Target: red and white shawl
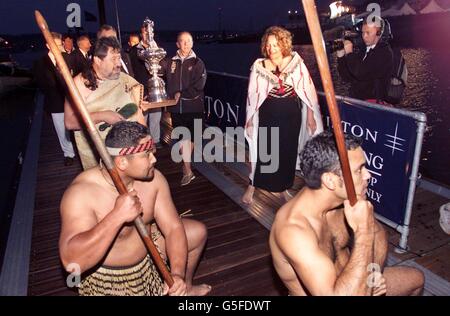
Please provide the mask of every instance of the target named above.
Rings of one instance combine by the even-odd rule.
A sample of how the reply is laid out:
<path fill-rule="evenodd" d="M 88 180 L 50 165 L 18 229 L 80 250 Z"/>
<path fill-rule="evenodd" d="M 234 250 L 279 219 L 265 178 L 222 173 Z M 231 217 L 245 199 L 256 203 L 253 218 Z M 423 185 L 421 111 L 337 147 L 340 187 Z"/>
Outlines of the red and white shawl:
<path fill-rule="evenodd" d="M 314 84 L 307 68 L 299 54 L 293 51 L 292 59 L 282 72 L 285 76 L 284 82 L 292 86 L 302 102 L 302 119 L 300 132 L 298 142 L 298 152 L 300 152 L 307 140 L 323 131 L 323 125 L 316 90 Z M 256 60 L 252 66 L 249 81 L 246 112 L 245 136 L 249 145 L 249 149 L 251 166 L 251 170 L 249 178 L 253 181 L 257 158 L 258 149 L 257 146 L 259 119 L 259 108 L 267 97 L 272 88 L 279 88 L 279 82 L 278 77 L 264 67 L 262 63 L 263 58 Z M 307 127 L 307 106 L 313 111 L 317 127 L 313 135 Z M 297 161 L 296 168 L 299 169 L 299 160 L 297 156 Z"/>

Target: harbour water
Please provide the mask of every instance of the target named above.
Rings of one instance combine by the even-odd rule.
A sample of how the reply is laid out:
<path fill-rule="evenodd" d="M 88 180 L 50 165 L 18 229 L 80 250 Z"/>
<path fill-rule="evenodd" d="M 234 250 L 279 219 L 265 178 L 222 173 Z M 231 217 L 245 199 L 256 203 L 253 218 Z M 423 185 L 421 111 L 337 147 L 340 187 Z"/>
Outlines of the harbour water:
<path fill-rule="evenodd" d="M 425 113 L 428 121 L 423 146 L 420 167 L 420 173 L 424 176 L 445 184 L 450 185 L 450 65 L 447 61 L 449 52 L 438 48 L 425 48 L 406 48 L 402 49 L 408 69 L 408 83 L 403 102 L 398 107 L 413 111 L 419 111 Z M 208 69 L 216 71 L 248 76 L 252 62 L 261 56 L 258 42 L 246 44 L 200 44 L 195 46 L 196 53 L 204 60 Z M 322 90 L 319 72 L 315 59 L 313 47 L 310 45 L 295 47 L 305 61 L 317 88 Z M 336 56 L 334 56 L 330 63 L 332 70 L 333 83 L 337 94 L 346 96 L 349 86 L 340 80 L 337 70 Z"/>
<path fill-rule="evenodd" d="M 423 145 L 420 167 L 420 173 L 424 176 L 445 184 L 450 185 L 450 82 L 448 75 L 450 71 L 450 65 L 447 61 L 449 51 L 436 47 L 402 48 L 407 65 L 409 74 L 408 79 L 408 84 L 403 102 L 399 107 L 409 110 L 424 112 L 427 116 L 428 122 Z M 203 59 L 208 70 L 248 76 L 251 65 L 255 59 L 261 56 L 259 43 L 220 44 L 216 43 L 206 44 L 196 43 L 194 49 L 199 57 Z M 318 89 L 322 89 L 313 49 L 311 45 L 294 47 L 304 59 L 307 66 Z M 349 86 L 340 80 L 336 67 L 335 57 L 330 61 L 336 93 L 342 95 L 346 95 Z M 28 52 L 15 55 L 16 60 L 24 66 L 31 66 L 33 61 L 43 52 Z M 175 53 L 175 43 L 158 43 L 167 50 L 169 56 Z"/>

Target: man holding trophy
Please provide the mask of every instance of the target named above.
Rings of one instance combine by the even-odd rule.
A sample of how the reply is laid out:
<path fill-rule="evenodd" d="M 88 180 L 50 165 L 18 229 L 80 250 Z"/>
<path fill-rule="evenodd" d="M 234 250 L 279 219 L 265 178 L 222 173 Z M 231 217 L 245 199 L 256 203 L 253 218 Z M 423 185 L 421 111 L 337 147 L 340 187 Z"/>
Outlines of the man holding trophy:
<path fill-rule="evenodd" d="M 154 23 L 150 20 L 147 17 L 141 27 L 141 41 L 130 50 L 130 58 L 135 77 L 137 81 L 144 85 L 144 100 L 150 102 L 158 102 L 165 101 L 167 97 L 162 79 L 158 77 L 159 64 L 160 60 L 164 58 L 166 54 L 163 48 L 159 48 L 154 40 L 154 36 L 153 29 Z M 148 117 L 148 124 L 150 133 L 157 147 L 160 147 L 160 130 L 161 108 L 159 107 L 146 110 L 146 113 Z"/>
<path fill-rule="evenodd" d="M 192 35 L 188 32 L 182 32 L 178 34 L 176 44 L 178 48 L 176 55 L 171 58 L 164 58 L 166 53 L 162 48 L 158 47 L 154 39 L 153 27 L 154 23 L 146 18 L 141 28 L 141 42 L 132 48 L 130 55 L 136 80 L 145 85 L 145 101 L 149 102 L 149 115 L 148 120 L 150 133 L 156 143 L 160 143 L 160 124 L 161 114 L 160 107 L 167 106 L 171 116 L 173 129 L 180 126 L 188 128 L 190 132 L 190 139 L 182 139 L 180 150 L 183 162 L 183 176 L 181 180 L 181 186 L 189 184 L 195 177 L 191 167 L 191 157 L 193 149 L 194 121 L 203 117 L 204 99 L 203 91 L 206 81 L 206 73 L 205 66 L 202 60 L 198 58 L 192 49 L 193 45 Z M 164 81 L 158 76 L 161 73 L 167 84 L 167 93 L 166 93 Z M 170 96 L 171 100 L 167 100 Z"/>
<path fill-rule="evenodd" d="M 178 34 L 176 44 L 178 48 L 177 54 L 170 59 L 164 59 L 161 63 L 161 70 L 166 81 L 167 85 L 167 92 L 169 96 L 177 100 L 177 104 L 167 109 L 171 113 L 172 125 L 175 128 L 180 126 L 188 128 L 190 132 L 190 139 L 181 139 L 181 154 L 183 162 L 183 176 L 181 180 L 181 186 L 188 185 L 195 177 L 191 167 L 191 157 L 193 149 L 194 123 L 196 119 L 202 120 L 204 107 L 204 94 L 203 90 L 205 85 L 207 77 L 204 62 L 198 58 L 192 49 L 193 45 L 193 40 L 192 35 L 188 32 L 182 32 Z"/>

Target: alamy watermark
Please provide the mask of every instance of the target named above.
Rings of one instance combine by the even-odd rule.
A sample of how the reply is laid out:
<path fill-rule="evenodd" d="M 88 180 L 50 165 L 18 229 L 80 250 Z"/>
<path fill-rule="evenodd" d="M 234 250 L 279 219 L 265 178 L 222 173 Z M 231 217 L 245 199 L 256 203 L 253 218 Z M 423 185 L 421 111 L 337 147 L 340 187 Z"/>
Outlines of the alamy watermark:
<path fill-rule="evenodd" d="M 66 19 L 66 23 L 68 28 L 72 28 L 76 27 L 77 28 L 81 27 L 81 8 L 79 4 L 77 3 L 69 3 L 66 8 L 66 12 L 70 12 L 69 13 Z"/>
<path fill-rule="evenodd" d="M 216 127 L 208 127 L 203 130 L 202 125 L 202 119 L 194 119 L 194 135 L 192 135 L 189 129 L 185 127 L 177 127 L 173 129 L 171 136 L 171 140 L 178 140 L 173 146 L 171 152 L 171 157 L 174 162 L 179 162 L 183 161 L 181 150 L 184 141 L 191 141 L 194 145 L 193 162 L 205 162 L 209 163 L 216 162 L 246 162 L 245 155 L 245 139 L 243 127 L 226 127 L 225 132 Z M 265 127 L 258 127 L 258 139 L 257 154 L 261 163 L 261 173 L 275 173 L 279 168 L 280 155 L 279 140 L 279 127 L 271 127 L 269 132 L 269 128 Z M 251 155 L 251 162 L 256 163 L 256 155 Z M 192 161 L 190 158 L 188 162 Z"/>
<path fill-rule="evenodd" d="M 375 263 L 370 263 L 367 267 L 367 271 L 371 273 L 369 275 L 367 278 L 366 283 L 369 288 L 374 288 L 379 287 L 381 282 L 382 278 L 381 268 L 379 264 Z"/>
<path fill-rule="evenodd" d="M 75 263 L 71 263 L 67 265 L 66 270 L 66 271 L 70 272 L 66 279 L 66 283 L 67 287 L 71 288 L 80 286 L 81 278 L 81 268 L 79 264 Z"/>
<path fill-rule="evenodd" d="M 377 3 L 369 3 L 365 11 L 372 12 L 367 16 L 366 21 L 369 26 L 381 27 L 381 6 Z"/>

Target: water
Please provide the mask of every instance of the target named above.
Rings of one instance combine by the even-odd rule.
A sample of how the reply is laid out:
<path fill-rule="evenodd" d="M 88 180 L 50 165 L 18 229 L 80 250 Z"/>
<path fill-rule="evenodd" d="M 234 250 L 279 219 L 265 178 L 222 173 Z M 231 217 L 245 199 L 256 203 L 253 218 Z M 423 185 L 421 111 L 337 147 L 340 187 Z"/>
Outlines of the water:
<path fill-rule="evenodd" d="M 450 64 L 446 61 L 448 57 L 448 51 L 437 48 L 406 48 L 401 50 L 405 58 L 409 73 L 408 84 L 403 102 L 398 107 L 413 111 L 419 111 L 425 113 L 428 121 L 423 144 L 420 166 L 420 173 L 426 177 L 450 185 L 450 81 L 449 77 L 450 71 Z M 255 59 L 261 57 L 259 43 L 249 43 L 247 44 L 197 44 L 194 48 L 198 56 L 204 60 L 208 70 L 231 73 L 245 76 L 249 75 L 250 68 Z M 312 45 L 294 47 L 304 59 L 318 90 L 322 90 L 322 87 Z M 330 63 L 336 94 L 347 95 L 349 85 L 340 80 L 337 70 L 337 63 L 335 57 Z"/>
<path fill-rule="evenodd" d="M 3 262 L 3 258 L 7 240 L 14 203 L 16 199 L 17 187 L 21 169 L 20 162 L 23 157 L 30 128 L 33 111 L 34 90 L 21 88 L 14 94 L 0 96 L 0 145 L 2 149 L 2 154 L 0 157 L 0 168 L 1 172 L 0 181 L 0 263 Z"/>
<path fill-rule="evenodd" d="M 399 107 L 409 110 L 424 112 L 427 116 L 428 122 L 423 145 L 420 167 L 420 171 L 422 175 L 446 184 L 450 186 L 450 107 L 450 81 L 448 77 L 450 73 L 450 64 L 446 60 L 448 53 L 447 49 L 433 48 L 408 48 L 402 49 L 409 70 L 408 83 L 404 100 Z M 259 43 L 231 44 L 202 44 L 196 43 L 194 49 L 199 57 L 203 59 L 208 70 L 223 72 L 245 76 L 249 75 L 250 68 L 255 59 L 261 56 Z M 316 63 L 313 49 L 311 45 L 294 47 L 304 59 L 317 88 L 321 90 L 321 85 L 319 73 Z M 334 85 L 337 94 L 346 95 L 349 86 L 340 80 L 336 68 L 336 59 L 330 61 Z M 33 60 L 43 53 L 32 52 L 15 55 L 15 59 L 25 66 L 31 66 Z M 167 51 L 169 56 L 175 53 L 175 43 L 160 43 Z"/>

